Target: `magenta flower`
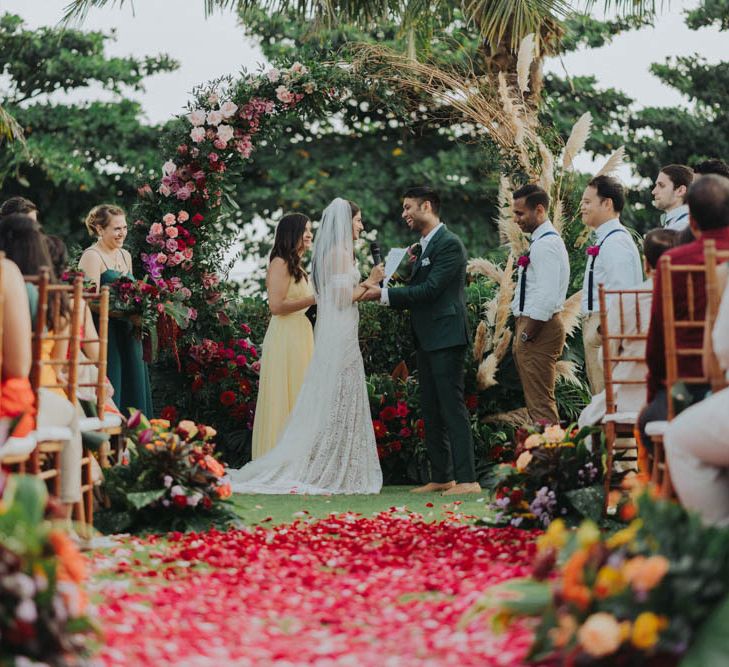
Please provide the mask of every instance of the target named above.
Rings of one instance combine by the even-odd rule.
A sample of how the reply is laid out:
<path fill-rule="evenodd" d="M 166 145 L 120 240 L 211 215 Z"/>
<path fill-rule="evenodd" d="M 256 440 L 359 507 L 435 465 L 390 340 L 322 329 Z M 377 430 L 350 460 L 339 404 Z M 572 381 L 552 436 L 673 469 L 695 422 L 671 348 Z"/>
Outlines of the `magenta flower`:
<path fill-rule="evenodd" d="M 593 246 L 589 246 L 586 250 L 587 255 L 592 257 L 596 257 L 599 255 L 600 247 L 597 245 L 591 245 Z"/>
<path fill-rule="evenodd" d="M 526 269 L 530 264 L 530 258 L 528 253 L 523 255 L 522 255 L 518 258 L 517 263 L 518 266 L 524 268 L 522 269 Z"/>

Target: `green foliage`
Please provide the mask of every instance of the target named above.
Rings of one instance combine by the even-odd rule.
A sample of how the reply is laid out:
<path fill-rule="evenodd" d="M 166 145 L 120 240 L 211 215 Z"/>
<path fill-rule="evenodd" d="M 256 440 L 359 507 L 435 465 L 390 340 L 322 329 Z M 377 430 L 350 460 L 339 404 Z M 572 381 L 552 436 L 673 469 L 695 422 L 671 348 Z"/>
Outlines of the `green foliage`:
<path fill-rule="evenodd" d="M 87 235 L 81 221 L 92 206 L 107 201 L 129 206 L 135 197 L 138 180 L 158 165 L 157 142 L 160 129 L 141 123 L 141 105 L 124 97 L 130 91 L 143 90 L 143 80 L 152 75 L 177 69 L 177 63 L 165 55 L 140 58 L 107 57 L 104 53 L 105 47 L 115 34 L 48 27 L 30 31 L 19 16 L 5 14 L 0 17 L 0 67 L 5 85 L 0 86 L 0 105 L 18 121 L 27 139 L 25 146 L 17 142 L 6 147 L 0 155 L 0 198 L 18 194 L 28 197 L 39 206 L 44 227 L 50 232 L 62 235 L 67 241 L 80 241 Z M 91 85 L 98 85 L 115 96 L 112 102 L 69 103 L 58 101 L 54 93 L 75 91 Z"/>

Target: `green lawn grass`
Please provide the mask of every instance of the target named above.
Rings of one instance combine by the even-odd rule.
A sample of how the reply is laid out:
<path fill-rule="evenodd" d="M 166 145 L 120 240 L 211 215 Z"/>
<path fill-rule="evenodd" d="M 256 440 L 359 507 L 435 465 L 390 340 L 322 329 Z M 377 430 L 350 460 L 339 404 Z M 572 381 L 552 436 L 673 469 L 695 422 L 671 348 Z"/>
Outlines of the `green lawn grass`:
<path fill-rule="evenodd" d="M 425 520 L 434 521 L 441 520 L 454 513 L 464 515 L 482 517 L 488 514 L 489 497 L 485 494 L 442 497 L 439 493 L 427 494 L 412 494 L 409 486 L 385 486 L 379 495 L 343 495 L 317 496 L 289 494 L 285 495 L 261 495 L 234 494 L 232 499 L 236 510 L 246 525 L 276 525 L 293 521 L 299 518 L 309 517 L 322 518 L 334 513 L 353 512 L 367 516 L 388 510 L 392 507 L 404 508 L 423 515 Z"/>

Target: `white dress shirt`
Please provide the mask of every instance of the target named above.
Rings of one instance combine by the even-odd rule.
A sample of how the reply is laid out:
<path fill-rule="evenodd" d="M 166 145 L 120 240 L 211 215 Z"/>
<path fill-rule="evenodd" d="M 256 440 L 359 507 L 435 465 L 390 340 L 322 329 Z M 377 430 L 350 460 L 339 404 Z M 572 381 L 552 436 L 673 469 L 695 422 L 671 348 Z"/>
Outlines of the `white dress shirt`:
<path fill-rule="evenodd" d="M 679 232 L 686 228 L 689 224 L 689 212 L 688 205 L 681 205 L 665 213 L 661 217 L 661 224 L 666 229 L 673 230 Z"/>
<path fill-rule="evenodd" d="M 420 256 L 422 257 L 425 252 L 427 245 L 440 228 L 442 227 L 444 223 L 440 222 L 425 236 L 420 239 L 421 252 Z M 389 301 L 388 288 L 384 287 L 381 291 L 380 303 L 383 305 L 389 306 Z"/>
<path fill-rule="evenodd" d="M 512 312 L 515 317 L 524 316 L 541 321 L 549 321 L 554 314 L 563 310 L 570 274 L 569 258 L 563 241 L 549 220 L 545 220 L 532 234 L 529 255 L 530 262 L 527 268 L 525 277 L 523 267 L 519 267 L 517 285 L 512 304 Z M 526 288 L 523 312 L 520 309 L 521 283 L 526 278 Z"/>
<path fill-rule="evenodd" d="M 602 283 L 609 290 L 632 289 L 643 281 L 643 275 L 640 257 L 637 247 L 629 231 L 621 224 L 619 219 L 615 218 L 603 224 L 597 228 L 595 245 L 602 244 L 594 263 L 593 288 L 593 298 L 592 311 L 588 307 L 588 291 L 590 267 L 593 258 L 588 255 L 583 281 L 581 308 L 583 314 L 595 313 L 599 312 L 598 285 Z M 624 230 L 619 232 L 611 233 L 616 230 Z"/>

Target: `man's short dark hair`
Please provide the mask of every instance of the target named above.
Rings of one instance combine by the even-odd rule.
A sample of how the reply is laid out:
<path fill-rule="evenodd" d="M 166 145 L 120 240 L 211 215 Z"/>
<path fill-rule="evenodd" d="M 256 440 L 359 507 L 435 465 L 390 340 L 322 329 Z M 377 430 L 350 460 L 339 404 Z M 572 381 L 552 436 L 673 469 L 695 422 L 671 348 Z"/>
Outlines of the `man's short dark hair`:
<path fill-rule="evenodd" d="M 623 186 L 616 178 L 604 175 L 593 177 L 587 185 L 596 189 L 598 197 L 602 200 L 607 199 L 611 200 L 613 204 L 613 208 L 616 213 L 620 213 L 623 209 L 625 204 L 625 195 Z"/>
<path fill-rule="evenodd" d="M 31 200 L 21 196 L 12 196 L 0 205 L 0 218 L 15 214 L 22 214 L 26 215 L 39 209 Z"/>
<path fill-rule="evenodd" d="M 678 245 L 678 240 L 680 235 L 678 231 L 669 229 L 658 228 L 651 230 L 645 235 L 643 243 L 643 249 L 644 255 L 650 267 L 656 269 L 660 257 L 664 252 Z"/>
<path fill-rule="evenodd" d="M 674 190 L 681 186 L 685 186 L 687 191 L 693 181 L 694 173 L 692 169 L 685 165 L 677 164 L 664 165 L 659 171 L 666 174 L 673 184 Z"/>
<path fill-rule="evenodd" d="M 549 208 L 549 196 L 545 190 L 536 184 L 528 184 L 519 188 L 513 192 L 513 199 L 516 200 L 524 198 L 527 207 L 531 210 L 535 210 L 537 206 L 541 204 L 547 212 Z"/>
<path fill-rule="evenodd" d="M 716 158 L 712 158 L 703 161 L 695 165 L 693 169 L 696 174 L 705 175 L 713 174 L 729 178 L 729 165 L 723 160 Z"/>
<path fill-rule="evenodd" d="M 438 215 L 440 210 L 441 200 L 439 195 L 431 186 L 422 186 L 410 188 L 403 194 L 403 199 L 406 198 L 417 199 L 420 206 L 425 201 L 429 201 L 434 214 Z"/>
<path fill-rule="evenodd" d="M 709 174 L 697 180 L 690 188 L 687 198 L 690 215 L 694 219 L 700 230 L 704 231 L 729 227 L 729 179 L 713 174 Z"/>

